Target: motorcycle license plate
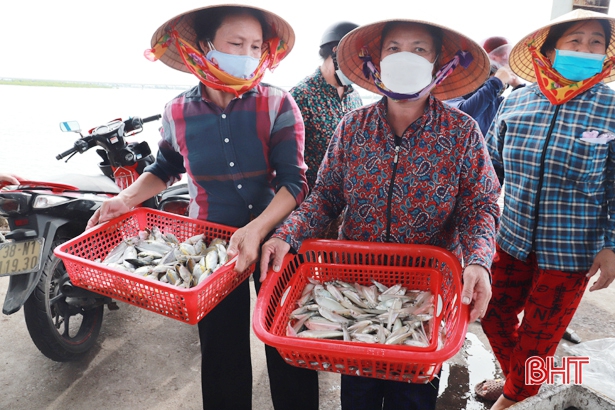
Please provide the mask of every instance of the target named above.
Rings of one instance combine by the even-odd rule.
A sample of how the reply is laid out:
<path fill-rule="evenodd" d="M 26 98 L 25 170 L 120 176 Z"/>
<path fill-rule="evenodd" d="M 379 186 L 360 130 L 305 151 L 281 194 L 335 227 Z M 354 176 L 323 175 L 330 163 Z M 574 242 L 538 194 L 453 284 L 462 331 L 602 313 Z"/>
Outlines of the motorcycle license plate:
<path fill-rule="evenodd" d="M 43 250 L 44 238 L 38 238 L 34 240 L 17 242 L 8 242 L 0 244 L 0 276 L 4 276 L 27 273 L 39 270 L 41 263 L 42 254 Z"/>

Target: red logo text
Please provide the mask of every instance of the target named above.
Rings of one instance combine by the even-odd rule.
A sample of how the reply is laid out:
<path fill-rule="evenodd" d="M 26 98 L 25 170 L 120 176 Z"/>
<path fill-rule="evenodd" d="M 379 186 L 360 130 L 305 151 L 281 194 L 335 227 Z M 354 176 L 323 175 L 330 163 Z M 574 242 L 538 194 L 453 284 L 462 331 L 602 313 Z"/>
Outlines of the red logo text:
<path fill-rule="evenodd" d="M 590 358 L 580 356 L 562 357 L 561 367 L 557 367 L 554 356 L 550 356 L 545 359 L 537 356 L 534 356 L 527 359 L 525 365 L 525 385 L 554 384 L 556 376 L 561 376 L 561 380 L 562 384 L 571 384 L 571 379 L 573 384 L 582 384 L 582 375 L 583 365 L 590 363 Z"/>

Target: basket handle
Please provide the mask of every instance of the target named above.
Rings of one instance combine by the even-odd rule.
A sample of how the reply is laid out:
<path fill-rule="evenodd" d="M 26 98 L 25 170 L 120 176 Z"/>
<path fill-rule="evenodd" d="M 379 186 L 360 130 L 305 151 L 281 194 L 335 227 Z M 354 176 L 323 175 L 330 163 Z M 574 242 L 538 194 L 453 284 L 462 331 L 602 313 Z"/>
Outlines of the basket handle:
<path fill-rule="evenodd" d="M 225 263 L 222 267 L 225 267 L 235 263 L 238 259 L 239 255 L 238 254 L 236 255 Z"/>

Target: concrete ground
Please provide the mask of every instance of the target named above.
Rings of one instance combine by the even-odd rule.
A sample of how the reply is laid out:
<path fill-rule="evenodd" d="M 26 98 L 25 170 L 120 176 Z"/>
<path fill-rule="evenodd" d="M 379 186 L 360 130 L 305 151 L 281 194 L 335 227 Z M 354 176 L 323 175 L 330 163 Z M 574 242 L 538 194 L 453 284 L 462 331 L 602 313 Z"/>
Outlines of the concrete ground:
<path fill-rule="evenodd" d="M 197 328 L 127 304 L 119 303 L 120 310 L 111 312 L 106 310 L 101 334 L 95 347 L 83 361 L 71 363 L 56 363 L 43 356 L 32 342 L 27 331 L 22 311 L 10 316 L 0 315 L 0 409 L 82 409 L 87 408 L 164 410 L 169 409 L 199 409 L 202 405 L 200 391 L 200 352 Z M 471 394 L 472 386 L 487 377 L 492 377 L 498 370 L 486 339 L 478 323 L 471 323 L 464 348 L 452 359 L 444 364 L 438 410 L 488 409 Z M 608 289 L 586 294 L 571 325 L 584 341 L 615 336 L 615 285 Z M 254 395 L 253 408 L 257 410 L 272 409 L 262 343 L 253 336 Z M 339 410 L 339 375 L 323 372 L 319 376 L 321 391 L 320 401 L 322 410 Z M 0 278 L 0 301 L 4 301 L 9 278 Z M 557 354 L 564 355 L 561 348 L 566 341 L 562 341 Z"/>

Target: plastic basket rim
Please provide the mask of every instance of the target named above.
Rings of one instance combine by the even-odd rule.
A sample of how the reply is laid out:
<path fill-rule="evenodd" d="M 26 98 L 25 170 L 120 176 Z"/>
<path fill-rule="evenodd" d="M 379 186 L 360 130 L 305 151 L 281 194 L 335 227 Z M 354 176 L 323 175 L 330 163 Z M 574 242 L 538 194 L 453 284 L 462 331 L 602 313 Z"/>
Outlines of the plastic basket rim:
<path fill-rule="evenodd" d="M 409 362 L 419 364 L 432 364 L 436 362 L 441 363 L 457 354 L 464 342 L 469 321 L 462 319 L 462 315 L 469 316 L 469 307 L 461 303 L 461 297 L 457 298 L 454 308 L 459 309 L 459 322 L 453 335 L 441 349 L 425 351 L 409 351 L 400 349 L 398 345 L 366 344 L 355 345 L 350 342 L 337 340 L 313 339 L 276 335 L 271 333 L 265 324 L 265 312 L 273 292 L 286 267 L 296 256 L 287 254 L 278 273 L 270 269 L 260 293 L 267 296 L 257 298 L 253 316 L 253 330 L 260 340 L 282 352 L 288 352 L 292 351 L 323 355 L 338 356 L 342 354 L 357 359 L 384 360 L 392 362 Z M 436 253 L 449 262 L 452 269 L 461 272 L 461 265 L 455 256 L 445 249 L 429 245 L 386 243 L 311 239 L 305 241 L 297 254 L 303 254 L 307 251 L 316 251 L 324 249 L 332 250 L 341 246 L 346 250 L 348 245 L 358 250 L 367 250 L 371 252 L 375 250 L 420 249 Z M 461 292 L 461 278 L 454 278 Z"/>
<path fill-rule="evenodd" d="M 113 225 L 122 222 L 140 214 L 151 214 L 190 223 L 205 225 L 212 228 L 227 231 L 231 234 L 238 229 L 238 228 L 212 222 L 196 219 L 151 208 L 143 207 L 137 207 L 117 217 L 86 230 L 77 236 L 61 244 L 56 248 L 64 254 L 71 255 L 66 252 L 67 247 L 73 246 L 79 243 L 84 239 L 92 236 L 92 234 L 104 231 Z"/>

